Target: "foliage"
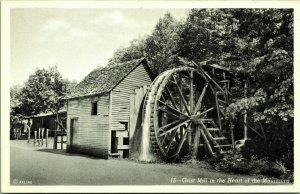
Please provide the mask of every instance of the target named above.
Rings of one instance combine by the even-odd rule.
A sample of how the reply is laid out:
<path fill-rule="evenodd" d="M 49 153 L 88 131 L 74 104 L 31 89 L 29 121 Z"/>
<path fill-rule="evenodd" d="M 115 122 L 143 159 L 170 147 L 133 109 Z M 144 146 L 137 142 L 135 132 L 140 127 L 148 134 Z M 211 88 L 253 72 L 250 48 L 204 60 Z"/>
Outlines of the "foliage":
<path fill-rule="evenodd" d="M 253 155 L 248 159 L 244 158 L 241 153 L 234 153 L 233 155 L 231 154 L 225 155 L 224 157 L 216 159 L 212 159 L 209 161 L 213 166 L 216 170 L 218 170 L 226 172 L 232 172 L 240 174 L 259 175 L 264 175 L 284 179 L 288 178 L 292 182 L 293 180 L 291 171 L 287 169 L 283 163 L 279 161 L 277 161 L 273 162 L 264 157 L 265 158 L 260 158 L 255 155 Z"/>
<path fill-rule="evenodd" d="M 129 61 L 136 59 L 139 59 L 143 57 L 145 46 L 144 47 L 145 41 L 145 39 L 140 37 L 140 38 L 132 40 L 129 47 L 125 48 L 122 47 L 118 49 L 117 50 L 114 54 L 112 58 L 109 60 L 108 65 L 109 66 L 115 66 L 121 63 Z"/>
<path fill-rule="evenodd" d="M 170 13 L 166 13 L 164 17 L 160 18 L 153 31 L 151 35 L 146 36 L 135 39 L 131 42 L 129 47 L 125 48 L 121 48 L 116 51 L 113 56 L 107 65 L 111 66 L 131 60 L 138 59 L 142 57 L 146 57 L 152 70 L 154 74 L 158 74 L 167 69 L 172 65 L 172 57 L 178 53 L 178 49 L 177 45 L 179 41 L 180 37 L 179 37 L 182 24 L 174 19 Z"/>
<path fill-rule="evenodd" d="M 44 112 L 51 112 L 56 115 L 58 120 L 58 111 L 66 105 L 66 99 L 67 95 L 71 93 L 74 89 L 77 82 L 73 81 L 71 82 L 63 78 L 55 65 L 46 69 L 37 69 L 34 74 L 30 75 L 26 83 L 22 86 L 17 86 L 11 87 L 11 104 L 11 109 L 10 113 L 11 117 L 11 127 L 18 127 L 23 116 L 28 116 L 38 114 Z M 56 121 L 60 122 L 59 120 Z"/>
<path fill-rule="evenodd" d="M 10 110 L 11 116 L 15 115 L 17 114 L 13 114 L 13 113 L 17 112 L 15 113 L 21 112 L 20 107 L 21 103 L 20 99 L 22 87 L 21 85 L 16 85 L 10 88 Z"/>
<path fill-rule="evenodd" d="M 178 56 L 200 63 L 204 61 L 208 64 L 215 63 L 229 68 L 248 76 L 250 84 L 246 97 L 240 95 L 233 98 L 226 112 L 226 117 L 231 121 L 236 137 L 242 136 L 243 115 L 247 110 L 247 117 L 251 138 L 253 143 L 245 148 L 243 152 L 248 159 L 253 155 L 257 155 L 262 158 L 266 156 L 273 160 L 282 160 L 287 167 L 293 168 L 293 157 L 294 87 L 293 68 L 293 19 L 293 9 L 190 9 L 186 21 L 178 22 L 168 13 L 158 21 L 151 35 L 136 40 L 128 47 L 117 51 L 112 59 L 117 63 L 125 60 L 143 56 L 147 58 L 153 71 L 157 74 L 176 65 L 174 58 Z M 238 90 L 243 91 L 242 86 Z"/>
<path fill-rule="evenodd" d="M 49 69 L 37 69 L 35 73 L 29 76 L 29 78 L 22 90 L 21 95 L 22 109 L 26 115 L 39 114 L 37 113 L 52 111 L 50 112 L 57 113 L 65 104 L 65 97 L 67 89 L 66 87 L 66 83 L 63 79 L 56 66 L 52 67 L 49 67 Z"/>
<path fill-rule="evenodd" d="M 173 16 L 172 17 L 170 13 L 166 13 L 163 18 L 160 18 L 153 31 L 151 35 L 146 39 L 145 44 L 145 56 L 150 62 L 150 66 L 154 72 L 156 74 L 160 73 L 169 68 L 173 67 L 174 57 L 177 55 L 179 47 L 178 46 L 180 39 L 180 35 L 182 28 L 182 23 L 175 20 Z"/>

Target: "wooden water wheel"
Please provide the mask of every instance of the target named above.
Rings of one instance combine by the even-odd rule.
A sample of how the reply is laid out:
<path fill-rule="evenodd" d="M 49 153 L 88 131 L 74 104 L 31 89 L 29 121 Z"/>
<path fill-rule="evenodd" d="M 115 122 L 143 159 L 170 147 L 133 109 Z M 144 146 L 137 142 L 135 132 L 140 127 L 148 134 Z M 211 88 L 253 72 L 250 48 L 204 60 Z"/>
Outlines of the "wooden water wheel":
<path fill-rule="evenodd" d="M 165 161 L 174 161 L 179 160 L 184 157 L 199 157 L 198 147 L 202 146 L 207 147 L 208 153 L 214 156 L 225 151 L 227 148 L 231 148 L 226 137 L 222 134 L 221 125 L 222 118 L 220 115 L 220 108 L 219 103 L 221 98 L 217 97 L 222 93 L 222 88 L 208 75 L 191 67 L 180 67 L 163 72 L 157 77 L 151 85 L 144 101 L 144 124 L 150 131 L 151 150 L 157 155 Z M 223 91 L 223 94 L 227 93 Z"/>

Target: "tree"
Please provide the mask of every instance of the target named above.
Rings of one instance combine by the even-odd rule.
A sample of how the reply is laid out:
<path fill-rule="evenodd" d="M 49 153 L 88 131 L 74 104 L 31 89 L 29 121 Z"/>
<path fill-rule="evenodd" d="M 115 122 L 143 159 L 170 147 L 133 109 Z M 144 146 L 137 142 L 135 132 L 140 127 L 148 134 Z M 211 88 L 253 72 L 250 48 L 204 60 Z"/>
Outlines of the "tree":
<path fill-rule="evenodd" d="M 160 18 L 151 35 L 138 40 L 138 44 L 132 44 L 127 48 L 119 49 L 114 56 L 116 62 L 145 56 L 155 74 L 158 74 L 169 68 L 174 67 L 174 56 L 179 56 L 197 62 L 216 63 L 246 75 L 251 81 L 248 97 L 236 96 L 228 108 L 227 115 L 235 124 L 236 131 L 243 131 L 239 129 L 244 125 L 240 116 L 247 110 L 248 115 L 248 123 L 254 130 L 258 127 L 264 129 L 267 139 L 263 140 L 256 136 L 251 137 L 254 144 L 252 154 L 259 154 L 263 157 L 268 156 L 274 159 L 283 159 L 287 161 L 293 161 L 293 132 L 294 110 L 293 45 L 293 9 L 191 9 L 185 22 L 177 22 L 168 12 L 164 17 Z M 238 91 L 244 91 L 241 86 Z"/>
<path fill-rule="evenodd" d="M 22 86 L 20 85 L 15 85 L 10 88 L 10 127 L 11 133 L 12 135 L 13 130 L 20 127 L 20 121 L 21 123 L 22 114 L 21 116 L 22 110 L 19 108 L 21 107 L 21 103 L 20 98 Z"/>
<path fill-rule="evenodd" d="M 158 74 L 171 67 L 173 67 L 174 63 L 174 59 L 177 55 L 179 51 L 178 49 L 178 45 L 180 38 L 179 34 L 182 29 L 182 23 L 176 20 L 171 14 L 167 12 L 162 18 L 160 18 L 153 31 L 151 35 L 146 38 L 145 45 L 145 55 L 149 61 L 150 66 L 155 74 Z"/>
<path fill-rule="evenodd" d="M 112 66 L 129 60 L 138 59 L 142 57 L 146 57 L 152 70 L 154 74 L 158 74 L 163 71 L 169 68 L 173 65 L 172 63 L 173 61 L 171 57 L 177 55 L 178 51 L 177 45 L 179 41 L 179 36 L 181 28 L 181 22 L 176 21 L 174 17 L 170 13 L 166 13 L 163 18 L 160 18 L 153 31 L 150 35 L 138 38 L 131 41 L 130 46 L 124 48 L 120 48 L 115 52 L 113 56 L 109 61 L 108 66 Z"/>
<path fill-rule="evenodd" d="M 68 90 L 67 89 L 67 81 L 63 79 L 61 75 L 56 66 L 54 66 L 47 69 L 37 69 L 34 74 L 30 75 L 28 80 L 25 84 L 24 88 L 22 88 L 20 99 L 21 103 L 21 109 L 24 115 L 31 115 L 38 114 L 42 112 L 51 112 L 56 115 L 56 119 L 59 124 L 58 111 L 65 106 L 66 98 Z"/>
<path fill-rule="evenodd" d="M 122 48 L 124 47 L 119 48 L 115 53 L 114 51 L 113 57 L 109 60 L 108 65 L 108 66 L 112 66 L 117 65 L 120 63 L 136 59 L 138 59 L 144 56 L 145 38 L 141 37 L 140 38 L 132 40 L 127 48 Z"/>
<path fill-rule="evenodd" d="M 20 98 L 22 87 L 21 85 L 15 85 L 10 88 L 10 111 L 11 115 L 14 115 L 21 114 L 20 106 L 21 104 Z"/>

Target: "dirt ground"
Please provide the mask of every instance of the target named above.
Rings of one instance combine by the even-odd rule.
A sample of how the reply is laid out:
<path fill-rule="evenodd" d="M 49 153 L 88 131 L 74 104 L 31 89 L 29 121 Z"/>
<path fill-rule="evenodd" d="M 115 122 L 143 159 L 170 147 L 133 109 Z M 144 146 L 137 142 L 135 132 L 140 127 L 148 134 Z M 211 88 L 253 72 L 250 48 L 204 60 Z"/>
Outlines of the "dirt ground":
<path fill-rule="evenodd" d="M 121 159 L 112 159 L 106 160 L 83 155 L 66 153 L 65 150 L 51 150 L 51 148 L 46 149 L 35 146 L 31 143 L 28 144 L 26 140 L 12 140 L 10 144 L 11 184 L 14 185 L 154 185 L 191 184 L 195 185 L 224 184 L 274 184 L 275 179 L 268 179 L 261 177 L 221 173 L 214 170 L 203 167 L 198 167 L 181 164 L 168 164 L 142 163 Z"/>

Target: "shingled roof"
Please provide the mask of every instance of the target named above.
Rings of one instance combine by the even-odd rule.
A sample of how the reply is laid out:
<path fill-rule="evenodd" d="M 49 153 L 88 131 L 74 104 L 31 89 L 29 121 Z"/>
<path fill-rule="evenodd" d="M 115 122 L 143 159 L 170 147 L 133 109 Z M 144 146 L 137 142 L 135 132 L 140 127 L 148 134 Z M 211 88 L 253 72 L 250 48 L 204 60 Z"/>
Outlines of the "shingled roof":
<path fill-rule="evenodd" d="M 87 75 L 81 82 L 76 85 L 74 90 L 70 96 L 69 95 L 69 99 L 85 96 L 87 96 L 104 93 L 111 91 L 120 81 L 124 78 L 134 69 L 144 61 L 146 65 L 147 64 L 146 60 L 143 58 L 135 60 L 134 60 L 122 63 L 115 66 L 109 67 L 101 67 L 97 68 Z"/>

